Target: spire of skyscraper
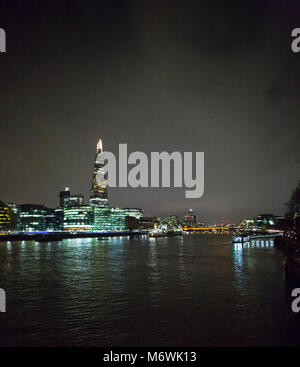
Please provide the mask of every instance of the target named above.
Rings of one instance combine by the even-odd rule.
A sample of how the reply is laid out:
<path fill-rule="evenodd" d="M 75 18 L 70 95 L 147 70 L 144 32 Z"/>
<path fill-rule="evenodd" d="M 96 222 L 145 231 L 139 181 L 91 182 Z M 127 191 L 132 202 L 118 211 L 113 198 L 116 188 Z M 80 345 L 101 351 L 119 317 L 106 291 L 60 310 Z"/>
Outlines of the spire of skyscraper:
<path fill-rule="evenodd" d="M 97 152 L 98 154 L 102 152 L 103 151 L 102 140 L 101 138 L 98 139 L 97 148 Z"/>
<path fill-rule="evenodd" d="M 104 207 L 108 206 L 107 182 L 104 176 L 104 164 L 99 162 L 97 159 L 99 154 L 103 152 L 102 138 L 101 140 L 99 137 L 96 148 L 96 153 L 93 172 L 92 189 L 91 187 L 90 204 L 92 205 Z"/>

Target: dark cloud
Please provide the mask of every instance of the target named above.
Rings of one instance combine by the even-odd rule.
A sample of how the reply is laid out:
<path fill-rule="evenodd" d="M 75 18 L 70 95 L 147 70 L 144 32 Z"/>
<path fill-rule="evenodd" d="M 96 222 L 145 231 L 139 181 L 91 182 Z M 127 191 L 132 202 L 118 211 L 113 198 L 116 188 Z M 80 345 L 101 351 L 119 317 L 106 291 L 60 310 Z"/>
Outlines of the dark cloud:
<path fill-rule="evenodd" d="M 110 196 L 113 205 L 144 207 L 148 214 L 182 213 L 188 208 L 194 208 L 205 221 L 216 221 L 223 217 L 233 220 L 263 212 L 284 213 L 284 206 L 300 174 L 296 164 L 299 159 L 299 101 L 300 55 L 291 53 L 291 30 L 299 25 L 299 5 L 293 1 L 203 1 L 114 1 L 42 2 L 13 0 L 9 2 L 0 1 L 0 27 L 7 29 L 8 53 L 0 55 L 0 92 L 2 149 L 1 170 L 1 199 L 18 202 L 41 202 L 51 206 L 57 205 L 57 192 L 65 186 L 70 186 L 73 192 L 83 192 L 88 199 L 96 141 L 99 135 L 103 138 L 105 148 L 117 153 L 119 143 L 128 143 L 130 151 L 205 151 L 205 196 L 198 200 L 184 200 L 184 189 L 110 189 Z"/>

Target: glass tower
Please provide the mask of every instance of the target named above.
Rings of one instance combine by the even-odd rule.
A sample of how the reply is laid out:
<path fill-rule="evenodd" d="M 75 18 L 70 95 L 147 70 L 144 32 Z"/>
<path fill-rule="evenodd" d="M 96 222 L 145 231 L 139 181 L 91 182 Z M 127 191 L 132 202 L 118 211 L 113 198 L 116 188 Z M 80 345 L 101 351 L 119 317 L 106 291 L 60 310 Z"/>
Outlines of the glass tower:
<path fill-rule="evenodd" d="M 98 156 L 103 152 L 102 139 L 99 139 L 97 144 L 95 161 L 94 163 L 93 176 L 91 192 L 90 199 L 90 205 L 101 207 L 108 207 L 108 203 L 107 182 L 104 173 L 104 163 L 99 161 Z"/>
<path fill-rule="evenodd" d="M 93 209 L 91 206 L 85 205 L 79 205 L 81 206 L 76 206 L 65 208 L 64 207 L 63 226 L 64 230 L 73 231 L 88 231 L 92 230 L 93 226 L 92 224 L 93 222 Z"/>
<path fill-rule="evenodd" d="M 94 224 L 93 231 L 126 231 L 126 212 L 124 209 L 104 207 L 94 207 Z"/>
<path fill-rule="evenodd" d="M 23 231 L 29 232 L 40 231 L 46 231 L 46 219 L 47 209 L 45 206 L 36 204 L 20 204 L 20 209 L 18 217 L 18 230 Z"/>

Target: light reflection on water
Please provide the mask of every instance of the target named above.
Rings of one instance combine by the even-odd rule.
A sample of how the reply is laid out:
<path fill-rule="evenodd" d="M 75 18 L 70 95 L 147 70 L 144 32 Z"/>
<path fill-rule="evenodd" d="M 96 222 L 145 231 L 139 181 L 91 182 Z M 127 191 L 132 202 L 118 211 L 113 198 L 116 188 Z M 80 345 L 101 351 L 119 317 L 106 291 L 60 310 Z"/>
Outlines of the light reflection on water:
<path fill-rule="evenodd" d="M 281 253 L 273 247 L 273 241 L 267 240 L 232 245 L 230 236 L 196 234 L 187 236 L 152 239 L 140 238 L 70 239 L 54 243 L 22 242 L 0 243 L 0 287 L 5 289 L 7 294 L 7 312 L 0 314 L 0 345 L 78 346 L 151 345 L 157 346 L 192 345 L 297 345 L 300 339 L 298 317 L 290 311 L 290 300 L 287 296 L 282 263 L 284 259 Z"/>

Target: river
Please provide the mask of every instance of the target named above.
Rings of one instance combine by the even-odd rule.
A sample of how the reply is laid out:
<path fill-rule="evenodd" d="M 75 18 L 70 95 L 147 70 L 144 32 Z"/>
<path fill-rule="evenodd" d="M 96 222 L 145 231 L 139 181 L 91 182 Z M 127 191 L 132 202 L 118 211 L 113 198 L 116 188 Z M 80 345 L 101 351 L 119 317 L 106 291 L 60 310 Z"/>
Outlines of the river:
<path fill-rule="evenodd" d="M 300 317 L 291 310 L 291 290 L 286 284 L 284 274 L 284 255 L 273 247 L 273 241 L 262 241 L 244 246 L 233 245 L 229 235 L 199 234 L 188 234 L 183 236 L 153 239 L 146 238 L 69 239 L 54 243 L 22 242 L 0 243 L 0 287 L 6 291 L 7 304 L 6 313 L 0 313 L 0 346 L 275 346 L 300 345 Z"/>

